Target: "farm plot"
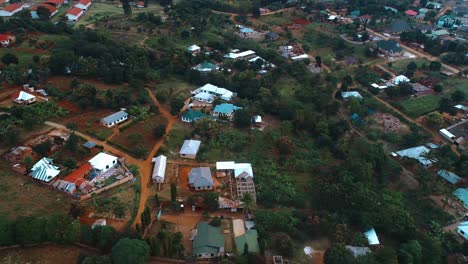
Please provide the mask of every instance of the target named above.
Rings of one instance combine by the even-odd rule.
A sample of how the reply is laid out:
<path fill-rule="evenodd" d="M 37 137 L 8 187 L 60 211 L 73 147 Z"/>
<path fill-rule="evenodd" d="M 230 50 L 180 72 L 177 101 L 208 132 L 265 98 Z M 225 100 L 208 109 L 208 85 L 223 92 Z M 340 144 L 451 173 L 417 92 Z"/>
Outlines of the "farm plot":
<path fill-rule="evenodd" d="M 158 126 L 162 125 L 166 126 L 167 122 L 162 116 L 158 115 L 152 115 L 145 120 L 133 124 L 128 128 L 120 132 L 112 138 L 111 143 L 138 158 L 143 158 L 147 156 L 153 147 L 159 139 L 155 134 L 155 130 Z"/>
<path fill-rule="evenodd" d="M 435 110 L 439 107 L 439 102 L 441 99 L 441 97 L 434 95 L 427 95 L 422 97 L 414 98 L 410 98 L 399 103 L 400 108 L 407 114 L 411 116 L 412 117 L 418 117 L 422 115 L 426 114 Z"/>

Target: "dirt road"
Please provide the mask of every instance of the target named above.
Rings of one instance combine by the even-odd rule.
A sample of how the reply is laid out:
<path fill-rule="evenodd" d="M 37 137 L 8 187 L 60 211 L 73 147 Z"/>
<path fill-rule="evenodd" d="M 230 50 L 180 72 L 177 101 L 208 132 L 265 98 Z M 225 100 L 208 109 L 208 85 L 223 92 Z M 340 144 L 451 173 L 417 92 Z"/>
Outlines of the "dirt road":
<path fill-rule="evenodd" d="M 98 140 L 86 134 L 76 131 L 74 133 L 88 141 L 92 141 L 101 146 L 102 146 L 104 151 L 107 151 L 119 156 L 119 157 L 124 158 L 127 163 L 137 165 L 139 169 L 141 177 L 141 186 L 140 201 L 137 215 L 134 221 L 133 226 L 140 222 L 140 216 L 146 205 L 147 200 L 151 194 L 149 186 L 153 167 L 152 159 L 161 146 L 163 144 L 167 134 L 171 131 L 173 125 L 177 118 L 171 115 L 169 111 L 162 106 L 151 91 L 150 89 L 146 88 L 147 91 L 153 103 L 158 107 L 160 112 L 167 120 L 166 134 L 161 139 L 156 142 L 147 158 L 144 160 L 134 158 L 128 154 L 108 144 L 104 141 Z M 70 130 L 63 125 L 46 120 L 45 124 L 59 129 Z"/>

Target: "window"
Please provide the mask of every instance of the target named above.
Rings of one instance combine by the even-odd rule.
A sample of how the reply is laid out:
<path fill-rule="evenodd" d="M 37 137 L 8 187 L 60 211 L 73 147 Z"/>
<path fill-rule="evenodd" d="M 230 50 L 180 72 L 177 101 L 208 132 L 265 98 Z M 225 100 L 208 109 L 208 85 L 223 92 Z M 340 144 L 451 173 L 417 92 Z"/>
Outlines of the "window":
<path fill-rule="evenodd" d="M 464 235 L 465 234 L 464 231 L 460 230 L 460 233 Z"/>
<path fill-rule="evenodd" d="M 106 168 L 107 170 L 109 167 L 109 165 L 107 165 Z"/>
<path fill-rule="evenodd" d="M 209 254 L 213 257 L 214 257 L 214 254 L 213 253 Z"/>

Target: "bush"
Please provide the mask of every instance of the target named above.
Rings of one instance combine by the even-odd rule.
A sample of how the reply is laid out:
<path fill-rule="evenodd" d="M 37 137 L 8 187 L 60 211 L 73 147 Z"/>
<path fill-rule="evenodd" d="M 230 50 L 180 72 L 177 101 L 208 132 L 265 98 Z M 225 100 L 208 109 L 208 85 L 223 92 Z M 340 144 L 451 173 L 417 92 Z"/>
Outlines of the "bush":
<path fill-rule="evenodd" d="M 166 125 L 158 125 L 154 130 L 153 134 L 156 138 L 160 138 L 163 137 L 166 132 Z"/>
<path fill-rule="evenodd" d="M 212 219 L 209 224 L 212 226 L 217 227 L 219 227 L 221 224 L 221 219 L 217 217 L 216 217 Z"/>

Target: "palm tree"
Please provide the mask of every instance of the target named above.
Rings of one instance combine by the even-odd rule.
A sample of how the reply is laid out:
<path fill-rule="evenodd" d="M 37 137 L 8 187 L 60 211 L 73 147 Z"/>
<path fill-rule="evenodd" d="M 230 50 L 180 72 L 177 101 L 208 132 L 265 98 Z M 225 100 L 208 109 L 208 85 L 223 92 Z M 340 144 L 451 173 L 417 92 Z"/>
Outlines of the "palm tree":
<path fill-rule="evenodd" d="M 241 203 L 242 201 L 244 205 L 243 208 L 244 213 L 252 211 L 256 206 L 256 204 L 251 194 L 249 193 L 244 193 L 241 199 Z"/>

